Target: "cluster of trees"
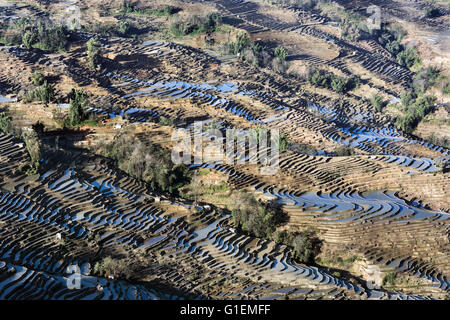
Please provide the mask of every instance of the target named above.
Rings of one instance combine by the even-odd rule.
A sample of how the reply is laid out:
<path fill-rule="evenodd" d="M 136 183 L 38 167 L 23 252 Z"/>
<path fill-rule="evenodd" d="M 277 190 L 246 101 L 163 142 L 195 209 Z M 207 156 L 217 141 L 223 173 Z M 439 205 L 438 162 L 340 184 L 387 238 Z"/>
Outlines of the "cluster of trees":
<path fill-rule="evenodd" d="M 181 11 L 181 9 L 171 5 L 166 5 L 159 9 L 149 9 L 141 8 L 138 6 L 134 4 L 129 1 L 123 1 L 120 6 L 119 11 L 122 14 L 130 14 L 149 15 L 161 17 L 162 16 L 171 16 Z"/>
<path fill-rule="evenodd" d="M 35 174 L 39 169 L 40 164 L 40 160 L 42 156 L 42 148 L 41 143 L 39 137 L 39 133 L 35 130 L 36 126 L 33 126 L 33 129 L 23 131 L 17 128 L 13 125 L 11 117 L 4 112 L 0 112 L 0 130 L 4 133 L 13 135 L 23 140 L 30 157 L 30 164 L 25 164 L 19 169 L 29 174 Z"/>
<path fill-rule="evenodd" d="M 402 130 L 407 133 L 411 133 L 424 117 L 428 114 L 434 110 L 434 106 L 436 101 L 436 98 L 432 96 L 421 96 L 416 99 L 417 95 L 413 92 L 410 91 L 403 94 L 401 98 L 404 106 L 404 112 L 403 116 L 398 117 L 396 121 L 396 125 Z"/>
<path fill-rule="evenodd" d="M 99 276 L 106 277 L 112 276 L 116 278 L 127 279 L 131 279 L 133 272 L 133 268 L 127 262 L 127 258 L 121 259 L 115 259 L 109 256 L 95 263 L 94 268 L 94 273 Z"/>
<path fill-rule="evenodd" d="M 320 240 L 315 236 L 314 232 L 310 231 L 300 232 L 289 232 L 284 230 L 275 233 L 274 237 L 274 241 L 280 244 L 283 244 L 292 247 L 293 251 L 293 258 L 301 263 L 314 263 L 315 256 L 317 255 L 320 249 Z"/>
<path fill-rule="evenodd" d="M 99 43 L 93 38 L 92 38 L 88 40 L 87 44 L 88 62 L 90 67 L 94 69 L 101 65 L 101 56 L 100 43 Z"/>
<path fill-rule="evenodd" d="M 28 130 L 23 132 L 22 137 L 24 141 L 31 160 L 31 172 L 29 173 L 37 173 L 39 169 L 41 157 L 42 157 L 42 148 L 40 140 L 38 134 L 35 130 Z"/>
<path fill-rule="evenodd" d="M 378 95 L 375 94 L 371 96 L 370 101 L 371 105 L 379 112 L 381 112 L 385 103 L 384 102 L 382 97 Z"/>
<path fill-rule="evenodd" d="M 69 116 L 67 119 L 67 124 L 71 126 L 76 126 L 81 125 L 83 121 L 87 119 L 87 114 L 86 110 L 88 106 L 88 97 L 86 93 L 82 89 L 78 90 L 73 88 L 69 96 Z"/>
<path fill-rule="evenodd" d="M 317 154 L 317 150 L 313 147 L 307 144 L 297 144 L 293 147 L 292 151 L 312 156 Z"/>
<path fill-rule="evenodd" d="M 401 96 L 401 100 L 404 114 L 397 118 L 396 125 L 405 132 L 411 133 L 425 116 L 434 110 L 434 106 L 436 102 L 436 98 L 432 96 L 426 96 L 425 94 L 427 90 L 435 84 L 439 76 L 439 69 L 432 67 L 426 67 L 428 68 L 423 68 L 414 75 L 410 90 L 404 92 Z"/>
<path fill-rule="evenodd" d="M 418 55 L 417 50 L 415 47 L 406 48 L 401 42 L 406 34 L 406 31 L 396 24 L 392 24 L 387 26 L 384 24 L 382 29 L 373 31 L 374 37 L 380 45 L 381 45 L 396 58 L 398 63 L 403 66 L 410 68 L 416 65 L 420 64 L 420 59 Z"/>
<path fill-rule="evenodd" d="M 275 232 L 276 226 L 285 221 L 285 215 L 280 208 L 273 203 L 263 203 L 258 201 L 251 193 L 241 192 L 233 197 L 233 202 L 234 204 L 232 210 L 232 220 L 234 225 L 238 230 L 260 238 L 271 238 L 273 233 Z"/>
<path fill-rule="evenodd" d="M 192 34 L 207 33 L 212 33 L 216 31 L 221 24 L 221 18 L 220 14 L 216 12 L 212 12 L 203 17 L 197 16 L 189 16 L 187 19 L 174 21 L 170 26 L 170 30 L 174 36 L 179 37 Z"/>
<path fill-rule="evenodd" d="M 64 51 L 68 44 L 70 36 L 67 30 L 63 25 L 57 26 L 41 21 L 34 23 L 24 18 L 18 25 L 21 36 L 21 43 L 25 48 L 30 49 L 33 47 L 38 48 L 42 50 L 51 52 Z"/>
<path fill-rule="evenodd" d="M 396 282 L 396 280 L 397 274 L 394 272 L 388 272 L 384 278 L 383 277 L 382 285 L 384 286 L 388 285 L 393 286 L 395 286 Z"/>
<path fill-rule="evenodd" d="M 348 147 L 343 145 L 334 149 L 334 152 L 333 150 L 334 155 L 340 157 L 345 156 L 349 156 L 354 155 L 354 150 L 350 147 Z"/>
<path fill-rule="evenodd" d="M 436 82 L 439 76 L 440 72 L 438 68 L 430 66 L 430 67 L 423 68 L 420 70 L 413 76 L 412 87 L 415 93 L 419 95 L 425 93 L 427 89 L 431 88 Z"/>
<path fill-rule="evenodd" d="M 175 165 L 171 160 L 170 152 L 152 144 L 147 145 L 127 135 L 120 135 L 110 143 L 105 145 L 102 149 L 103 155 L 116 161 L 119 168 L 133 177 L 148 183 L 151 188 L 158 191 L 167 192 L 175 196 L 179 195 L 179 189 L 191 181 L 191 173 L 185 164 Z"/>
<path fill-rule="evenodd" d="M 272 50 L 268 49 L 265 45 L 258 42 L 253 42 L 250 38 L 248 34 L 244 32 L 237 35 L 236 41 L 227 43 L 223 47 L 223 53 L 239 56 L 241 60 L 258 67 L 268 67 L 277 72 L 282 73 L 286 72 L 289 66 L 286 60 L 288 53 L 287 49 L 279 46 Z"/>
<path fill-rule="evenodd" d="M 440 12 L 439 8 L 435 8 L 431 7 L 431 8 L 426 9 L 425 13 L 425 17 L 428 18 L 434 18 L 438 17 L 442 15 L 441 10 Z"/>
<path fill-rule="evenodd" d="M 330 72 L 323 70 L 319 69 L 315 69 L 310 71 L 308 75 L 308 79 L 311 84 L 322 87 L 327 88 L 339 93 L 344 93 L 358 87 L 359 85 L 359 79 L 355 77 L 349 78 L 345 78 L 337 76 Z"/>
<path fill-rule="evenodd" d="M 341 13 L 343 16 L 340 21 L 341 35 L 344 39 L 347 39 L 351 41 L 357 41 L 364 37 L 370 37 L 370 31 L 366 23 L 363 23 L 363 17 L 356 13 L 352 12 L 342 11 Z"/>
<path fill-rule="evenodd" d="M 81 28 L 87 32 L 104 36 L 108 37 L 112 36 L 123 37 L 130 37 L 134 38 L 142 32 L 132 23 L 128 20 L 122 18 L 120 21 L 112 23 L 113 22 L 98 22 L 85 26 Z"/>
<path fill-rule="evenodd" d="M 13 134 L 15 133 L 14 130 L 15 129 L 12 123 L 11 117 L 10 117 L 4 112 L 0 112 L 0 131 L 7 134 Z"/>
<path fill-rule="evenodd" d="M 31 81 L 35 88 L 27 93 L 24 98 L 25 102 L 38 101 L 47 104 L 55 100 L 55 88 L 54 84 L 48 82 L 45 76 L 39 71 L 34 71 L 31 76 Z"/>
<path fill-rule="evenodd" d="M 450 170 L 450 161 L 440 160 L 436 160 L 436 165 L 439 170 L 443 173 L 448 173 Z"/>
<path fill-rule="evenodd" d="M 317 0 L 264 0 L 267 2 L 271 4 L 278 4 L 292 6 L 299 8 L 307 9 L 311 9 L 314 8 L 319 1 Z"/>
<path fill-rule="evenodd" d="M 292 143 L 288 135 L 282 133 L 277 136 L 273 136 L 274 143 L 278 148 L 280 153 L 286 150 L 290 147 Z M 271 131 L 267 130 L 267 129 L 260 125 L 257 125 L 252 132 L 252 139 L 259 142 L 260 138 L 261 135 L 265 133 L 267 138 L 267 142 L 269 143 L 273 140 L 272 139 Z"/>
<path fill-rule="evenodd" d="M 450 139 L 444 136 L 445 137 L 437 137 L 436 135 L 432 134 L 432 135 L 424 139 L 426 141 L 435 145 L 441 146 L 446 148 L 449 149 L 450 149 Z"/>

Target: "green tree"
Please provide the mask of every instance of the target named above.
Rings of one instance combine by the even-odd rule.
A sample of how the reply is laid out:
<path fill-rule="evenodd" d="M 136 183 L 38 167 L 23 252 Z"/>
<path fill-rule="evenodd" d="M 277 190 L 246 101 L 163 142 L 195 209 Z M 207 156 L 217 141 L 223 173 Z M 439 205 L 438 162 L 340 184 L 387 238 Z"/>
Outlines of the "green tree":
<path fill-rule="evenodd" d="M 11 119 L 5 112 L 0 112 L 0 130 L 5 133 L 12 133 L 13 131 L 13 127 Z"/>
<path fill-rule="evenodd" d="M 87 117 L 86 110 L 88 103 L 87 94 L 82 90 L 71 89 L 73 90 L 69 96 L 69 119 L 70 125 L 75 126 L 80 125 Z"/>
<path fill-rule="evenodd" d="M 22 37 L 22 42 L 26 49 L 31 49 L 33 44 L 35 43 L 36 37 L 35 33 L 33 31 L 29 30 L 26 30 Z"/>
<path fill-rule="evenodd" d="M 38 170 L 40 162 L 40 160 L 42 156 L 42 150 L 40 141 L 38 136 L 37 133 L 32 130 L 28 130 L 23 132 L 22 137 L 26 145 L 26 148 L 30 156 L 31 160 L 31 165 L 33 169 Z"/>
<path fill-rule="evenodd" d="M 301 233 L 301 234 L 296 235 L 292 241 L 292 245 L 294 253 L 294 259 L 295 259 L 302 263 L 308 263 L 312 262 L 314 255 L 314 245 L 313 241 L 309 235 L 305 233 Z"/>
<path fill-rule="evenodd" d="M 31 76 L 31 80 L 34 86 L 39 86 L 43 84 L 45 79 L 44 75 L 40 72 L 38 71 L 34 71 Z"/>
<path fill-rule="evenodd" d="M 384 101 L 383 103 L 383 98 L 380 96 L 375 94 L 371 97 L 370 101 L 373 107 L 379 112 L 381 112 L 383 107 Z"/>
<path fill-rule="evenodd" d="M 280 59 L 280 60 L 285 61 L 288 54 L 287 50 L 283 47 L 277 47 L 274 51 L 275 58 L 276 57 Z"/>
<path fill-rule="evenodd" d="M 99 43 L 93 38 L 91 38 L 87 43 L 88 60 L 90 67 L 94 69 L 98 67 L 101 63 L 100 54 L 100 43 Z"/>

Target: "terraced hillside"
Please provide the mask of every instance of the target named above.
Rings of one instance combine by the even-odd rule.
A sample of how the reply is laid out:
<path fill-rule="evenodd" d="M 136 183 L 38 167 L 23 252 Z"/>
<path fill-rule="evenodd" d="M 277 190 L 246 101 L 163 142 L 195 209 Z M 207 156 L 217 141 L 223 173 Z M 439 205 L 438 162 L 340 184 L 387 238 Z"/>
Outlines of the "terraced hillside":
<path fill-rule="evenodd" d="M 447 69 L 430 69 L 420 50 L 410 51 L 403 41 L 396 57 L 380 39 L 353 39 L 340 30 L 350 27 L 340 15 L 364 14 L 367 0 L 354 7 L 341 0 L 337 12 L 321 1 L 311 7 L 248 0 L 174 1 L 131 1 L 120 4 L 113 1 L 42 2 L 31 0 L 1 6 L 0 74 L 0 300 L 57 299 L 145 300 L 150 299 L 355 299 L 446 299 L 449 293 L 449 152 L 447 140 L 448 78 Z M 257 208 L 285 217 L 269 227 L 248 228 L 255 217 L 246 224 L 238 224 L 239 200 L 246 194 Z M 260 158 L 271 146 L 254 146 L 241 137 L 272 129 L 280 130 L 279 157 L 269 156 L 265 164 L 251 161 Z M 170 156 L 177 143 L 172 137 L 181 130 L 200 143 L 183 167 L 169 164 Z M 213 140 L 225 147 L 230 129 L 236 134 L 231 143 L 243 152 L 225 155 L 226 161 L 207 161 L 205 145 Z M 414 11 L 405 18 L 405 25 L 423 23 L 436 34 L 449 25 L 444 19 L 420 18 Z M 58 19 L 74 4 L 79 10 L 77 29 L 58 28 Z M 414 51 L 418 58 L 411 66 L 404 57 Z M 385 7 L 394 18 L 400 12 L 391 5 Z M 265 171 L 272 160 L 277 170 L 269 174 Z M 403 124 L 412 116 L 416 122 L 411 128 Z M 442 135 L 429 135 L 443 125 Z M 448 9 L 439 7 L 441 16 L 448 16 Z M 307 250 L 309 259 L 300 258 Z M 32 23 L 45 20 L 45 26 Z"/>

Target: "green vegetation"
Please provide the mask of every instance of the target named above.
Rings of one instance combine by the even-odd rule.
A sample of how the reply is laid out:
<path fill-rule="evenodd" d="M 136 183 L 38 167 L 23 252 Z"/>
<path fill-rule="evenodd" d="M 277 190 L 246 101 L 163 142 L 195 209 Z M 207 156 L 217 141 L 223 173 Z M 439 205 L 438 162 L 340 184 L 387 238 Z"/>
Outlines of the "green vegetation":
<path fill-rule="evenodd" d="M 446 137 L 438 137 L 433 134 L 433 135 L 430 136 L 424 139 L 426 141 L 435 145 L 444 147 L 445 148 L 450 149 L 450 139 Z"/>
<path fill-rule="evenodd" d="M 286 58 L 288 54 L 287 50 L 282 47 L 278 47 L 273 50 L 269 50 L 263 43 L 250 41 L 251 40 L 247 33 L 243 32 L 238 34 L 235 41 L 224 44 L 222 50 L 225 55 L 236 55 L 242 60 L 257 67 L 263 67 L 261 68 L 269 67 L 273 70 L 279 73 L 285 73 L 289 67 Z"/>
<path fill-rule="evenodd" d="M 267 2 L 271 4 L 276 4 L 292 6 L 299 8 L 307 9 L 311 9 L 315 7 L 315 5 L 320 1 L 318 0 L 264 0 Z"/>
<path fill-rule="evenodd" d="M 438 160 L 435 161 L 437 167 L 441 173 L 446 173 L 450 171 L 450 161 Z"/>
<path fill-rule="evenodd" d="M 381 112 L 384 105 L 384 102 L 382 97 L 378 95 L 374 94 L 370 99 L 370 102 L 375 109 L 379 112 Z"/>
<path fill-rule="evenodd" d="M 12 124 L 11 118 L 4 112 L 0 112 L 0 130 L 4 133 L 8 134 L 12 134 L 14 132 L 14 128 Z"/>
<path fill-rule="evenodd" d="M 391 286 L 395 286 L 396 282 L 396 280 L 397 274 L 394 272 L 391 272 L 387 273 L 383 280 L 382 285 L 384 286 L 389 285 Z"/>
<path fill-rule="evenodd" d="M 69 96 L 69 113 L 68 124 L 72 126 L 77 126 L 81 125 L 83 121 L 87 119 L 87 115 L 86 110 L 88 104 L 88 100 L 87 95 L 83 90 L 72 89 L 72 90 Z"/>
<path fill-rule="evenodd" d="M 303 263 L 307 263 L 312 262 L 313 258 L 314 243 L 311 239 L 307 234 L 302 233 L 295 236 L 292 242 L 292 246 L 294 250 L 294 259 L 295 259 Z"/>
<path fill-rule="evenodd" d="M 213 193 L 223 192 L 229 190 L 230 188 L 226 181 L 220 181 L 222 182 L 218 185 L 212 185 L 212 183 L 209 187 L 210 191 Z"/>
<path fill-rule="evenodd" d="M 234 225 L 237 229 L 254 236 L 261 238 L 271 238 L 276 228 L 283 220 L 283 213 L 279 207 L 259 202 L 251 193 L 241 192 L 233 197 L 234 206 L 232 210 L 232 220 Z"/>
<path fill-rule="evenodd" d="M 404 114 L 397 118 L 396 125 L 398 127 L 405 132 L 412 133 L 416 126 L 421 122 L 423 118 L 434 110 L 434 106 L 436 102 L 436 98 L 432 96 L 426 96 L 424 95 L 428 89 L 435 85 L 440 78 L 438 69 L 434 67 L 421 68 L 415 75 L 414 75 L 410 90 L 404 92 L 401 96 L 401 100 L 403 107 Z"/>
<path fill-rule="evenodd" d="M 332 73 L 319 69 L 309 71 L 308 79 L 311 84 L 329 89 L 339 93 L 344 93 L 356 88 L 359 86 L 359 79 L 354 77 L 350 78 L 344 78 L 337 76 Z"/>
<path fill-rule="evenodd" d="M 426 90 L 433 86 L 436 82 L 439 76 L 439 69 L 438 69 L 434 67 L 426 67 L 428 68 L 423 68 L 416 73 L 413 78 L 413 81 L 412 86 L 414 90 L 417 94 L 422 94 L 426 92 Z"/>
<path fill-rule="evenodd" d="M 96 69 L 101 63 L 100 44 L 93 38 L 92 38 L 87 42 L 88 62 L 90 67 L 94 69 Z"/>
<path fill-rule="evenodd" d="M 411 90 L 407 91 L 405 91 L 401 96 L 401 101 L 403 105 L 405 108 L 410 106 L 414 103 L 417 96 L 415 92 Z"/>
<path fill-rule="evenodd" d="M 40 141 L 37 133 L 33 130 L 23 131 L 22 137 L 24 141 L 31 160 L 31 165 L 33 172 L 31 173 L 35 173 L 39 170 L 40 160 L 42 156 L 42 150 Z"/>
<path fill-rule="evenodd" d="M 425 17 L 428 18 L 435 18 L 441 16 L 441 13 L 439 9 L 437 8 L 427 8 L 425 12 Z"/>
<path fill-rule="evenodd" d="M 286 245 L 292 248 L 293 252 L 293 258 L 301 263 L 314 263 L 315 257 L 320 249 L 320 240 L 315 236 L 314 232 L 310 231 L 300 232 L 289 232 L 284 230 L 275 233 L 273 237 L 274 241 L 277 243 Z"/>
<path fill-rule="evenodd" d="M 31 91 L 27 93 L 25 97 L 25 101 L 29 102 L 34 101 L 39 101 L 43 103 L 47 104 L 51 102 L 55 99 L 55 89 L 53 84 L 47 82 L 47 80 L 44 80 L 43 84 Z"/>
<path fill-rule="evenodd" d="M 190 182 L 191 178 L 191 173 L 185 164 L 175 165 L 171 160 L 171 153 L 153 144 L 147 145 L 133 138 L 126 135 L 119 135 L 111 143 L 104 145 L 102 149 L 103 155 L 116 161 L 119 168 L 133 177 L 148 183 L 151 188 L 158 191 L 167 192 L 175 196 L 179 196 L 179 189 Z"/>
<path fill-rule="evenodd" d="M 344 146 L 340 146 L 336 148 L 335 147 L 333 154 L 334 152 L 334 155 L 339 157 L 344 156 L 349 156 L 354 155 L 354 150 L 350 147 Z"/>
<path fill-rule="evenodd" d="M 114 259 L 108 256 L 94 265 L 94 273 L 100 276 L 108 277 L 111 276 L 119 278 L 129 279 L 132 275 L 133 270 L 128 264 L 126 259 Z"/>
<path fill-rule="evenodd" d="M 44 75 L 40 72 L 38 71 L 34 71 L 31 76 L 31 80 L 34 86 L 40 86 L 44 83 L 45 79 Z"/>
<path fill-rule="evenodd" d="M 408 48 L 404 50 L 399 52 L 397 55 L 397 62 L 401 65 L 410 68 L 420 63 L 420 59 L 417 53 L 417 49 L 415 47 L 411 48 Z"/>
<path fill-rule="evenodd" d="M 178 8 L 170 5 L 166 5 L 163 7 L 159 9 L 149 9 L 141 8 L 135 5 L 128 1 L 123 1 L 119 9 L 119 13 L 124 14 L 133 14 L 153 16 L 159 17 L 166 16 L 171 16 L 179 12 L 181 9 Z"/>
<path fill-rule="evenodd" d="M 398 117 L 396 122 L 396 126 L 402 130 L 407 133 L 411 133 L 423 118 L 428 114 L 434 110 L 434 105 L 436 101 L 436 98 L 431 96 L 420 96 L 413 104 L 410 98 L 410 94 L 406 94 L 405 96 L 402 96 L 402 102 L 408 103 L 408 105 L 404 105 L 404 112 L 403 116 Z"/>
<path fill-rule="evenodd" d="M 21 35 L 20 42 L 15 44 L 23 44 L 25 48 L 29 49 L 34 48 L 38 48 L 42 50 L 52 52 L 65 51 L 70 37 L 68 32 L 64 26 L 51 26 L 51 24 L 40 21 L 35 23 L 27 19 L 21 19 L 15 26 L 19 30 L 15 30 Z M 19 40 L 16 36 L 15 41 Z"/>
<path fill-rule="evenodd" d="M 274 51 L 274 56 L 278 58 L 283 61 L 285 61 L 288 54 L 287 50 L 283 47 L 277 47 Z"/>
<path fill-rule="evenodd" d="M 316 155 L 317 151 L 315 148 L 307 144 L 297 144 L 291 149 L 295 152 L 296 152 L 308 155 Z"/>
<path fill-rule="evenodd" d="M 174 125 L 174 121 L 173 119 L 162 116 L 160 118 L 159 124 L 162 126 L 168 126 L 172 127 Z"/>
<path fill-rule="evenodd" d="M 187 35 L 191 35 L 203 33 L 212 33 L 217 30 L 221 23 L 221 18 L 220 14 L 216 12 L 211 12 L 213 13 L 209 13 L 204 17 L 194 16 L 190 16 L 186 19 L 174 21 L 170 26 L 170 30 L 173 35 L 177 37 L 182 37 Z"/>
<path fill-rule="evenodd" d="M 282 152 L 288 149 L 291 144 L 289 137 L 285 134 L 281 134 L 279 137 L 279 151 Z"/>

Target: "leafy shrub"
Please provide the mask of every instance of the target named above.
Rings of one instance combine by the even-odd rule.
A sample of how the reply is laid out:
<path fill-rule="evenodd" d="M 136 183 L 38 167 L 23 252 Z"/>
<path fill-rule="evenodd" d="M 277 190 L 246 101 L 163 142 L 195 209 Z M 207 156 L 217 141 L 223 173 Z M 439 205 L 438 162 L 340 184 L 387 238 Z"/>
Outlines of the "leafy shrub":
<path fill-rule="evenodd" d="M 356 78 L 345 78 L 339 77 L 331 73 L 320 69 L 310 70 L 308 77 L 310 83 L 314 85 L 327 88 L 335 91 L 339 93 L 344 93 L 355 88 L 359 86 L 359 80 Z"/>
<path fill-rule="evenodd" d="M 36 24 L 33 23 L 28 20 L 25 20 L 24 24 L 21 26 L 23 30 L 22 37 L 22 43 L 26 48 L 30 49 L 34 47 L 50 52 L 63 51 L 66 49 L 68 42 L 69 37 L 70 37 L 68 32 L 64 26 L 52 26 L 41 21 Z"/>
<path fill-rule="evenodd" d="M 43 84 L 45 79 L 44 75 L 40 72 L 38 71 L 34 71 L 31 76 L 31 80 L 34 86 L 39 86 Z"/>
<path fill-rule="evenodd" d="M 137 6 L 133 4 L 129 1 L 123 1 L 119 9 L 119 12 L 123 14 L 132 13 L 130 14 L 148 15 L 160 17 L 163 16 L 170 16 L 175 14 L 182 10 L 178 8 L 171 5 L 166 5 L 159 9 L 144 9 Z"/>
<path fill-rule="evenodd" d="M 69 124 L 73 126 L 80 125 L 87 117 L 86 109 L 88 104 L 87 94 L 82 90 L 73 89 L 69 95 Z"/>
<path fill-rule="evenodd" d="M 413 104 L 415 100 L 417 97 L 416 93 L 413 91 L 405 91 L 401 96 L 401 101 L 404 107 L 408 107 Z"/>
<path fill-rule="evenodd" d="M 47 82 L 47 80 L 44 80 L 44 83 L 40 86 L 36 88 L 28 93 L 25 99 L 28 101 L 39 101 L 43 103 L 47 104 L 54 100 L 55 98 L 55 89 L 53 84 Z"/>
<path fill-rule="evenodd" d="M 25 143 L 26 147 L 31 159 L 31 166 L 37 171 L 39 167 L 41 156 L 42 156 L 41 145 L 38 135 L 35 131 L 31 130 L 27 130 L 29 131 L 24 131 L 22 137 Z"/>
<path fill-rule="evenodd" d="M 174 22 L 170 25 L 170 30 L 173 35 L 179 37 L 192 34 L 207 33 L 215 32 L 221 23 L 221 17 L 219 13 L 213 12 L 214 13 L 209 13 L 204 17 L 195 16 L 191 16 L 184 20 L 178 20 Z"/>
<path fill-rule="evenodd" d="M 272 206 L 266 203 L 260 203 L 251 193 L 242 192 L 233 198 L 232 220 L 236 228 L 254 236 L 262 238 L 270 238 L 275 230 L 276 226 L 282 222 L 284 217 L 282 211 L 277 207 L 273 205 Z"/>
<path fill-rule="evenodd" d="M 437 8 L 428 8 L 425 13 L 425 17 L 428 18 L 435 18 L 441 16 L 441 13 L 439 9 Z"/>
<path fill-rule="evenodd" d="M 345 146 L 340 146 L 336 148 L 333 153 L 334 153 L 334 155 L 339 157 L 342 156 L 349 156 L 354 155 L 354 150 L 352 148 Z"/>
<path fill-rule="evenodd" d="M 174 165 L 171 159 L 170 153 L 153 144 L 145 145 L 141 142 L 125 135 L 120 135 L 110 143 L 104 146 L 103 151 L 104 155 L 115 160 L 119 168 L 134 177 L 148 183 L 152 189 L 167 192 L 173 195 L 178 195 L 178 190 L 191 181 L 191 174 L 187 166 L 183 164 L 179 165 Z"/>
<path fill-rule="evenodd" d="M 395 272 L 391 272 L 387 273 L 382 282 L 383 286 L 384 286 L 388 284 L 392 286 L 394 286 L 396 281 L 395 282 L 397 275 Z"/>
<path fill-rule="evenodd" d="M 174 124 L 174 123 L 173 119 L 167 118 L 168 117 L 161 116 L 160 119 L 159 124 L 162 126 L 173 126 Z"/>
<path fill-rule="evenodd" d="M 12 133 L 14 128 L 13 127 L 11 119 L 5 112 L 0 112 L 0 130 L 4 133 Z"/>
<path fill-rule="evenodd" d="M 426 90 L 434 85 L 439 75 L 439 71 L 437 68 L 433 67 L 426 67 L 428 68 L 423 68 L 415 74 L 413 78 L 413 82 L 412 86 L 413 86 L 415 92 L 420 93 L 424 93 Z"/>
<path fill-rule="evenodd" d="M 377 111 L 381 112 L 383 107 L 384 102 L 382 97 L 378 95 L 373 95 L 370 100 L 371 103 Z"/>
<path fill-rule="evenodd" d="M 274 51 L 274 56 L 278 58 L 283 61 L 287 59 L 286 58 L 288 54 L 287 50 L 283 47 L 277 47 Z"/>
<path fill-rule="evenodd" d="M 420 58 L 418 57 L 417 50 L 414 46 L 413 48 L 408 48 L 405 50 L 398 53 L 396 59 L 397 57 L 397 62 L 401 65 L 406 67 L 409 68 L 413 67 L 415 65 L 420 63 Z"/>
<path fill-rule="evenodd" d="M 121 278 L 130 279 L 132 275 L 132 268 L 126 261 L 126 259 L 114 259 L 111 257 L 106 257 L 94 265 L 94 273 L 100 276 L 106 276 L 104 277 L 112 276 Z"/>
<path fill-rule="evenodd" d="M 90 67 L 94 69 L 98 67 L 101 63 L 100 52 L 100 43 L 99 43 L 93 38 L 91 38 L 87 43 L 88 60 Z"/>

